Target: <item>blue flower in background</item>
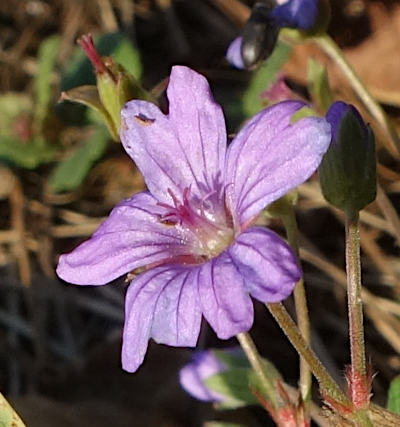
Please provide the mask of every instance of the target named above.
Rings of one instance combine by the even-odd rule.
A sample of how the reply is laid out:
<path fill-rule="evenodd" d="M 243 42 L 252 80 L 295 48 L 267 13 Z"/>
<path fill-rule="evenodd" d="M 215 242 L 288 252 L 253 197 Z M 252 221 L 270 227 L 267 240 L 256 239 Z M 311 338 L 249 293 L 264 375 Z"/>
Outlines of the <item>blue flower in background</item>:
<path fill-rule="evenodd" d="M 239 69 L 251 68 L 261 61 L 269 57 L 273 51 L 276 43 L 279 30 L 284 27 L 307 31 L 312 29 L 317 23 L 319 12 L 320 0 L 289 0 L 284 2 L 272 0 L 264 2 L 257 2 L 254 6 L 241 36 L 234 39 L 229 46 L 226 53 L 226 57 L 230 64 Z"/>
<path fill-rule="evenodd" d="M 309 30 L 317 23 L 319 0 L 290 0 L 276 6 L 272 11 L 271 15 L 275 20 L 278 26 L 304 30 Z"/>

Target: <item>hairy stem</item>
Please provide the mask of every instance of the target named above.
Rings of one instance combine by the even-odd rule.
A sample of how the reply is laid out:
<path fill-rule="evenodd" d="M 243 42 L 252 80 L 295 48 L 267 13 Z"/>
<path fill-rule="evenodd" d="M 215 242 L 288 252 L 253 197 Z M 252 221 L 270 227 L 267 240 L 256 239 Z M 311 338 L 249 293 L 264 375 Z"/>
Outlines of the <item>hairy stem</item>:
<path fill-rule="evenodd" d="M 250 364 L 260 380 L 266 393 L 273 404 L 274 408 L 278 408 L 277 393 L 276 393 L 274 385 L 270 379 L 266 374 L 262 363 L 262 359 L 251 337 L 247 332 L 242 332 L 244 333 L 240 333 L 236 336 Z"/>
<path fill-rule="evenodd" d="M 360 241 L 358 223 L 359 215 L 358 212 L 352 215 L 346 214 L 345 221 L 346 245 L 346 263 L 348 304 L 349 326 L 349 331 L 351 355 L 350 388 L 352 402 L 357 409 L 366 409 L 369 404 L 369 382 L 367 378 L 367 373 L 365 352 L 363 318 L 361 274 L 360 249 Z"/>
<path fill-rule="evenodd" d="M 268 303 L 266 306 L 299 354 L 306 360 L 311 370 L 311 371 L 318 381 L 323 395 L 324 397 L 328 397 L 342 406 L 347 407 L 351 406 L 351 403 L 347 397 L 330 375 L 304 339 L 295 323 L 288 313 L 282 303 Z"/>
<path fill-rule="evenodd" d="M 305 287 L 303 279 L 300 279 L 294 290 L 294 297 L 296 313 L 297 323 L 299 330 L 307 344 L 310 344 L 311 338 L 310 322 L 307 303 Z M 289 244 L 295 253 L 300 263 L 299 253 L 298 230 L 294 209 L 290 208 L 282 217 L 286 231 Z M 306 412 L 311 398 L 311 394 L 312 378 L 310 369 L 306 360 L 300 354 L 300 370 L 299 387 L 302 399 L 305 404 Z"/>

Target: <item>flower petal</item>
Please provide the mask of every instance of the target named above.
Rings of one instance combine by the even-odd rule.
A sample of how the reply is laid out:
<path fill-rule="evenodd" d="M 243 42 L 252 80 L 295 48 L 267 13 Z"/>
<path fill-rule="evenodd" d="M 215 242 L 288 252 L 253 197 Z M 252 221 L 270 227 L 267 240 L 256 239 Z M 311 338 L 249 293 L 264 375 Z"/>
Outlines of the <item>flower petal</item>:
<path fill-rule="evenodd" d="M 294 101 L 287 101 L 275 105 L 260 112 L 243 127 L 228 149 L 226 169 L 227 173 L 226 179 L 228 200 L 232 212 L 237 215 L 236 219 L 242 225 L 260 212 L 263 208 L 303 182 L 315 171 L 330 143 L 330 127 L 324 118 L 309 117 L 301 119 L 294 124 L 290 124 L 291 117 L 298 110 L 303 107 L 305 103 Z"/>
<path fill-rule="evenodd" d="M 230 64 L 239 69 L 244 69 L 245 67 L 242 56 L 241 49 L 242 41 L 242 37 L 236 37 L 230 44 L 227 50 L 226 54 L 226 58 Z"/>
<path fill-rule="evenodd" d="M 252 296 L 262 302 L 266 303 L 279 302 L 287 298 L 292 292 L 301 275 L 301 271 L 295 256 L 290 248 L 283 239 L 271 230 L 259 227 L 251 227 L 239 235 L 234 244 L 229 248 L 229 252 L 238 270 L 245 279 L 246 288 Z"/>
<path fill-rule="evenodd" d="M 200 328 L 201 314 L 196 302 L 197 290 L 195 285 L 190 280 L 192 270 L 190 267 L 174 266 L 167 265 L 154 268 L 142 274 L 132 282 L 128 289 L 126 297 L 125 322 L 123 335 L 122 358 L 122 364 L 124 369 L 130 372 L 135 372 L 143 361 L 147 348 L 149 338 L 154 337 L 157 341 L 174 346 L 192 346 L 196 344 Z M 164 314 L 165 325 L 161 325 Z"/>
<path fill-rule="evenodd" d="M 200 329 L 202 316 L 199 304 L 197 281 L 197 267 L 173 266 L 168 266 L 168 275 L 176 274 L 163 284 L 163 289 L 159 296 L 154 314 L 151 336 L 156 342 L 172 346 L 188 346 L 193 347 L 196 345 Z"/>
<path fill-rule="evenodd" d="M 210 260 L 199 269 L 198 288 L 203 315 L 214 330 L 219 338 L 223 339 L 227 339 L 241 332 L 247 331 L 251 328 L 253 321 L 253 304 L 249 296 L 246 291 L 244 278 L 234 265 L 228 252 L 224 251 L 217 257 Z"/>
<path fill-rule="evenodd" d="M 203 76 L 184 66 L 176 66 L 172 68 L 167 94 L 169 101 L 169 115 L 165 116 L 154 104 L 136 100 L 127 103 L 122 111 L 121 140 L 125 149 L 135 162 L 142 173 L 150 192 L 161 201 L 171 201 L 168 189 L 180 196 L 185 188 L 190 188 L 192 194 L 200 198 L 206 193 L 216 189 L 216 182 L 224 179 L 221 175 L 225 159 L 226 141 L 226 131 L 224 118 L 221 108 L 214 100 L 208 82 Z"/>
<path fill-rule="evenodd" d="M 160 208 L 154 198 L 148 193 L 140 193 L 124 201 L 113 209 L 109 217 L 99 228 L 90 239 L 83 243 L 70 253 L 60 256 L 57 273 L 61 278 L 71 283 L 89 285 L 100 285 L 105 284 L 139 267 L 192 253 L 191 245 L 193 236 L 186 229 L 177 227 L 171 227 L 161 223 L 157 214 Z"/>

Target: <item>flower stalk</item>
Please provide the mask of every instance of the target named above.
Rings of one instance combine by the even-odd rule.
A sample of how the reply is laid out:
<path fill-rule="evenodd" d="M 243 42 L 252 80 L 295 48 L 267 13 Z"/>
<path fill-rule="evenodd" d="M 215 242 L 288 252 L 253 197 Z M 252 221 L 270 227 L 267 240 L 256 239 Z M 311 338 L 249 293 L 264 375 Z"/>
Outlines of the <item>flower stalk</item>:
<path fill-rule="evenodd" d="M 351 356 L 351 365 L 348 379 L 350 388 L 351 399 L 355 407 L 360 410 L 368 408 L 370 396 L 370 381 L 368 378 L 365 354 L 364 334 L 363 319 L 361 274 L 360 251 L 360 242 L 358 222 L 359 216 L 358 212 L 354 214 L 346 214 L 345 219 L 346 247 L 346 261 L 348 305 L 350 346 Z"/>
<path fill-rule="evenodd" d="M 329 397 L 343 407 L 350 407 L 351 403 L 345 394 L 336 383 L 322 364 L 303 337 L 295 323 L 288 313 L 282 303 L 268 303 L 266 306 L 298 353 L 301 355 L 308 364 L 312 373 L 318 381 L 323 395 Z"/>
<path fill-rule="evenodd" d="M 274 408 L 278 408 L 277 395 L 274 385 L 271 380 L 267 376 L 263 367 L 262 359 L 251 337 L 248 333 L 244 332 L 243 333 L 239 333 L 236 337 L 240 344 L 251 366 L 259 378 L 264 389 L 269 398 L 273 404 Z"/>
<path fill-rule="evenodd" d="M 305 288 L 303 278 L 301 278 L 294 289 L 294 296 L 297 324 L 300 332 L 307 344 L 310 344 L 311 340 L 311 335 L 310 322 Z M 286 231 L 287 237 L 289 244 L 299 260 L 298 228 L 293 206 L 290 205 L 285 211 L 282 218 Z M 300 355 L 300 372 L 299 385 L 302 401 L 304 402 L 306 414 L 311 398 L 311 392 L 312 378 L 310 369 L 305 359 Z"/>
<path fill-rule="evenodd" d="M 308 427 L 310 424 L 305 415 L 303 405 L 295 406 L 291 401 L 280 379 L 275 376 L 270 370 L 267 363 L 261 357 L 251 337 L 247 332 L 240 333 L 236 336 L 249 362 L 260 381 L 264 392 L 264 396 L 255 389 L 251 389 L 253 393 L 274 420 L 278 427 Z"/>

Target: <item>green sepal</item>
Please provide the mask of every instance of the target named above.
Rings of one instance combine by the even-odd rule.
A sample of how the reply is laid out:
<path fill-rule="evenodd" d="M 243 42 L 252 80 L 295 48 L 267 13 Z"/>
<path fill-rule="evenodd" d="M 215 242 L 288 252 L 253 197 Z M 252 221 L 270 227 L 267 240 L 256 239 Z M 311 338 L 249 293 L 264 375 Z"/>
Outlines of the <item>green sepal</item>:
<path fill-rule="evenodd" d="M 138 81 L 131 75 L 120 65 L 116 63 L 110 58 L 106 58 L 104 61 L 109 73 L 97 73 L 97 88 L 99 93 L 99 97 L 103 106 L 111 118 L 115 128 L 119 133 L 121 111 L 126 102 L 134 99 L 153 100 L 150 94 L 142 88 Z"/>
<path fill-rule="evenodd" d="M 248 361 L 244 354 L 238 353 L 227 352 L 220 350 L 213 350 L 213 354 L 226 366 L 226 370 L 221 373 L 211 376 L 205 380 L 205 385 L 210 389 L 217 393 L 226 397 L 223 401 L 216 403 L 217 409 L 232 409 L 249 405 L 259 405 L 259 401 L 255 393 L 269 401 L 272 407 L 278 405 L 281 400 L 279 396 L 279 390 L 275 388 L 273 397 L 269 395 L 269 391 L 264 388 L 258 376 L 250 366 Z M 273 385 L 279 381 L 283 382 L 281 375 L 274 365 L 266 359 L 262 359 L 265 376 L 270 380 Z"/>
<path fill-rule="evenodd" d="M 88 85 L 84 85 L 61 93 L 61 100 L 65 100 L 79 103 L 89 107 L 98 113 L 102 119 L 103 122 L 107 127 L 113 140 L 119 141 L 118 133 L 115 124 L 110 115 L 104 107 L 100 99 L 98 91 L 96 86 Z"/>
<path fill-rule="evenodd" d="M 317 104 L 321 112 L 325 113 L 333 102 L 333 98 L 329 84 L 328 79 L 327 71 L 325 66 L 319 63 L 312 58 L 308 62 L 307 78 L 308 82 L 308 89 L 315 104 Z"/>
<path fill-rule="evenodd" d="M 210 377 L 205 380 L 206 387 L 215 392 L 227 398 L 217 404 L 218 409 L 233 409 L 249 405 L 255 405 L 259 403 L 256 398 L 250 390 L 250 379 L 252 372 L 251 368 L 236 367 Z"/>
<path fill-rule="evenodd" d="M 326 200 L 349 215 L 353 215 L 373 201 L 376 196 L 376 162 L 374 134 L 369 126 L 362 125 L 350 108 L 343 116 L 340 122 L 336 140 L 331 142 L 330 146 L 321 163 L 319 170 L 320 182 L 323 194 Z"/>
<path fill-rule="evenodd" d="M 215 357 L 221 362 L 229 369 L 238 367 L 251 368 L 247 358 L 244 353 L 239 351 L 235 352 L 215 349 L 210 350 Z"/>

